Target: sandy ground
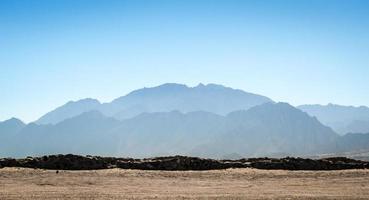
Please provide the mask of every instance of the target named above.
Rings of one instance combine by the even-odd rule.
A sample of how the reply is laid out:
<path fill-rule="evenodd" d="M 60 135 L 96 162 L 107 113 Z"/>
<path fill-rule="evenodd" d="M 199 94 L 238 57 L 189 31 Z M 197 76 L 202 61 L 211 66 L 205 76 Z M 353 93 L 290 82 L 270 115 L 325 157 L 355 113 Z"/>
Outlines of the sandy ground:
<path fill-rule="evenodd" d="M 369 170 L 325 171 L 290 171 L 274 170 L 270 171 L 251 169 L 234 169 L 210 171 L 195 171 L 179 172 L 157 171 L 123 170 L 119 169 L 84 171 L 61 171 L 57 174 L 55 170 L 40 170 L 17 168 L 5 168 L 0 170 L 0 199 L 119 199 L 369 199 Z"/>

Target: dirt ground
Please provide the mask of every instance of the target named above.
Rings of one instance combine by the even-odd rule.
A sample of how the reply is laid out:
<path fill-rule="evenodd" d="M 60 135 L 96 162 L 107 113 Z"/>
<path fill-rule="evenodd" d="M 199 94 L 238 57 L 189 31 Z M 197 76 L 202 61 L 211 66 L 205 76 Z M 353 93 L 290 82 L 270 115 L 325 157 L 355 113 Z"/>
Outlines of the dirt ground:
<path fill-rule="evenodd" d="M 369 170 L 323 171 L 290 171 L 274 170 L 270 171 L 251 169 L 235 169 L 208 171 L 191 171 L 179 172 L 157 171 L 124 170 L 119 169 L 84 171 L 65 171 L 45 170 L 17 168 L 5 168 L 0 170 L 0 199 L 119 199 L 369 199 Z"/>

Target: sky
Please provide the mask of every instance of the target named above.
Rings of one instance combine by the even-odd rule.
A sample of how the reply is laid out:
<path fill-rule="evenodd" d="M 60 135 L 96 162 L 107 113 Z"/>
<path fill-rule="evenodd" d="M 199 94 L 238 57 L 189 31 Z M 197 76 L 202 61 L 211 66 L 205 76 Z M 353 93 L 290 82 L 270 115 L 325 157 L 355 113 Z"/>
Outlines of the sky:
<path fill-rule="evenodd" d="M 13 117 L 17 117 L 26 122 L 34 121 L 47 112 L 69 101 L 90 97 L 106 103 L 135 89 L 155 86 L 165 83 L 181 83 L 194 86 L 200 83 L 215 83 L 263 95 L 271 98 L 275 101 L 288 102 L 293 105 L 308 104 L 323 104 L 332 103 L 346 105 L 369 105 L 369 1 L 361 0 L 257 0 L 253 1 L 213 0 L 181 1 L 139 0 L 121 1 L 107 0 L 0 0 L 0 121 Z"/>

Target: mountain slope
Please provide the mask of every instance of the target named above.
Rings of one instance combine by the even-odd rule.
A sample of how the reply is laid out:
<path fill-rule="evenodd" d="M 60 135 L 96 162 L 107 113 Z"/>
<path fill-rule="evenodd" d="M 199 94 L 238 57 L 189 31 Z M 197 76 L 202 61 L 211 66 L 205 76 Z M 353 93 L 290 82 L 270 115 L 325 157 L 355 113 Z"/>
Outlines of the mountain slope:
<path fill-rule="evenodd" d="M 100 106 L 100 102 L 94 99 L 86 98 L 88 99 L 84 99 L 77 101 L 71 101 L 62 106 L 61 106 L 46 114 L 36 121 L 35 123 L 40 124 L 55 124 L 69 118 L 74 117 L 85 112 L 95 110 Z"/>
<path fill-rule="evenodd" d="M 121 121 L 103 115 L 97 111 L 87 112 L 54 125 L 50 124 L 46 125 L 28 124 L 16 136 L 13 142 L 15 147 L 14 151 L 16 156 L 39 155 L 47 154 L 66 153 L 142 157 L 181 154 L 220 158 L 224 156 L 235 154 L 243 156 L 265 156 L 286 154 L 291 155 L 303 155 L 330 151 L 331 144 L 335 142 L 338 136 L 333 131 L 305 113 L 285 103 L 268 103 L 245 110 L 236 111 L 224 116 L 202 111 L 184 113 L 177 111 L 149 113 L 143 113 L 135 117 Z"/>
<path fill-rule="evenodd" d="M 151 88 L 146 88 L 134 91 L 127 95 L 119 98 L 108 104 L 103 105 L 103 113 L 114 116 L 119 119 L 125 119 L 136 115 L 143 112 L 167 112 L 175 110 L 183 112 L 204 111 L 222 115 L 228 114 L 230 112 L 241 109 L 248 109 L 256 105 L 259 105 L 268 102 L 273 102 L 268 98 L 263 96 L 245 92 L 220 85 L 212 84 L 205 85 L 201 84 L 195 87 L 188 87 L 185 85 L 170 83 Z"/>
<path fill-rule="evenodd" d="M 317 117 L 319 121 L 326 125 L 331 127 L 338 133 L 342 135 L 348 133 L 354 133 L 359 130 L 364 133 L 369 131 L 369 129 L 366 129 L 367 126 L 361 123 L 357 123 L 357 121 L 366 122 L 364 121 L 369 121 L 369 108 L 364 106 L 357 107 L 336 105 L 332 104 L 324 105 L 304 105 L 298 106 L 298 108 L 308 113 L 309 115 Z"/>
<path fill-rule="evenodd" d="M 177 111 L 173 111 L 171 112 L 149 113 L 145 113 L 131 119 L 125 120 L 115 129 L 110 134 L 118 141 L 119 139 L 119 153 L 123 155 L 134 157 L 160 156 L 163 155 L 178 155 L 176 154 L 187 155 L 196 146 L 208 143 L 213 140 L 215 136 L 224 130 L 225 125 L 225 121 L 223 116 L 201 111 L 188 113 L 184 114 Z"/>
<path fill-rule="evenodd" d="M 183 112 L 203 111 L 212 112 L 218 114 L 224 115 L 230 112 L 241 109 L 247 109 L 253 106 L 268 102 L 272 102 L 269 98 L 258 95 L 245 92 L 241 90 L 237 90 L 219 85 L 211 84 L 206 85 L 200 84 L 195 87 L 188 87 L 185 85 L 168 83 L 152 88 L 145 88 L 133 91 L 125 96 L 116 99 L 109 103 L 100 104 L 97 100 L 91 99 L 85 99 L 75 102 L 70 102 L 46 114 L 36 121 L 37 124 L 55 124 L 69 118 L 74 117 L 84 112 L 94 110 L 98 110 L 105 115 L 114 117 L 118 119 L 127 119 L 138 115 L 145 112 L 168 112 L 176 110 Z"/>
<path fill-rule="evenodd" d="M 363 150 L 369 150 L 369 133 L 349 133 L 341 137 L 337 140 L 337 147 L 338 147 L 337 151 L 340 152 L 351 152 Z"/>
<path fill-rule="evenodd" d="M 10 134 L 14 134 L 16 133 L 24 127 L 26 125 L 20 120 L 15 118 L 11 118 L 11 119 L 1 122 L 0 123 L 0 136 L 3 135 Z"/>
<path fill-rule="evenodd" d="M 339 129 L 338 131 L 342 133 L 369 133 L 369 120 L 354 120 L 351 122 L 343 128 Z"/>
<path fill-rule="evenodd" d="M 12 144 L 14 136 L 21 130 L 25 127 L 25 125 L 21 120 L 14 118 L 1 122 L 0 123 L 0 156 L 7 156 L 11 153 L 14 146 Z"/>
<path fill-rule="evenodd" d="M 40 155 L 65 153 L 63 154 L 72 153 L 90 154 L 99 155 L 107 155 L 113 153 L 110 145 L 114 142 L 106 135 L 106 131 L 112 129 L 120 123 L 116 119 L 106 117 L 97 111 L 91 111 L 63 121 L 54 125 L 50 124 L 44 125 L 40 125 L 33 123 L 27 125 L 15 136 L 13 142 L 14 146 L 17 146 L 17 149 L 13 151 L 13 156 L 22 157 L 29 155 Z"/>
<path fill-rule="evenodd" d="M 230 113 L 227 117 L 227 130 L 212 144 L 205 147 L 205 153 L 199 154 L 207 156 L 206 151 L 218 154 L 235 153 L 245 156 L 286 155 L 307 155 L 322 152 L 331 151 L 331 145 L 339 136 L 330 129 L 323 125 L 316 119 L 309 116 L 305 113 L 285 103 L 269 103 L 257 106 L 245 111 L 238 111 Z M 204 151 L 199 147 L 196 151 L 200 152 Z"/>

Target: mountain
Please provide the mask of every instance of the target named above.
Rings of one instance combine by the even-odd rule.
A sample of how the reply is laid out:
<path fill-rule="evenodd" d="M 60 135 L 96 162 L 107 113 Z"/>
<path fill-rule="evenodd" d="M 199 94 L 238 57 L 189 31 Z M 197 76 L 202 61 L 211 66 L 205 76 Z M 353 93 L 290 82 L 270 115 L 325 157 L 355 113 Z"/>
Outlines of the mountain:
<path fill-rule="evenodd" d="M 315 118 L 311 117 L 305 113 L 286 103 L 267 103 L 262 105 L 256 106 L 248 110 L 235 111 L 227 115 L 227 130 L 222 135 L 218 136 L 214 143 L 195 150 L 199 152 L 204 151 L 199 155 L 208 156 L 207 152 L 215 153 L 215 155 L 236 153 L 245 156 L 261 156 L 270 155 L 274 156 L 289 155 L 304 155 L 315 154 L 321 152 L 328 152 L 332 150 L 331 146 L 339 136 L 328 127 L 324 126 Z"/>
<path fill-rule="evenodd" d="M 220 133 L 224 131 L 225 125 L 225 117 L 207 112 L 201 111 L 187 113 L 185 114 L 178 111 L 174 111 L 170 112 L 144 113 L 133 118 L 122 121 L 121 125 L 114 130 L 110 132 L 111 136 L 119 140 L 118 151 L 119 154 L 133 157 L 142 157 L 168 155 L 191 155 L 190 151 L 197 146 L 209 143 L 211 141 Z"/>
<path fill-rule="evenodd" d="M 1 135 L 10 134 L 14 134 L 16 133 L 24 127 L 25 125 L 22 121 L 16 118 L 11 118 L 11 119 L 1 122 L 0 123 L 0 137 Z"/>
<path fill-rule="evenodd" d="M 338 152 L 352 152 L 364 150 L 368 151 L 369 149 L 369 133 L 349 133 L 339 138 L 337 142 Z"/>
<path fill-rule="evenodd" d="M 353 133 L 360 132 L 364 133 L 369 132 L 369 108 L 364 106 L 357 107 L 351 106 L 345 106 L 330 104 L 326 105 L 302 105 L 297 107 L 306 112 L 312 116 L 317 117 L 319 121 L 326 125 L 331 127 L 338 133 L 342 135 L 348 133 Z"/>
<path fill-rule="evenodd" d="M 318 120 L 295 108 L 285 103 L 266 103 L 247 110 L 235 111 L 225 116 L 203 111 L 183 113 L 178 111 L 165 112 L 143 113 L 132 118 L 120 121 L 102 114 L 98 111 L 85 112 L 75 117 L 67 119 L 57 124 L 40 125 L 33 123 L 27 125 L 13 137 L 12 146 L 17 148 L 3 152 L 15 152 L 11 155 L 19 157 L 30 155 L 37 155 L 63 153 L 88 154 L 112 156 L 121 156 L 142 157 L 178 154 L 220 158 L 230 155 L 250 156 L 285 155 L 309 155 L 314 153 L 329 152 L 338 137 L 331 129 L 321 124 Z"/>
<path fill-rule="evenodd" d="M 68 153 L 113 156 L 127 156 L 142 157 L 155 155 L 186 154 L 194 146 L 207 142 L 208 137 L 220 130 L 219 126 L 222 122 L 224 117 L 214 114 L 200 111 L 184 114 L 177 111 L 158 113 L 143 113 L 131 119 L 120 121 L 110 117 L 107 117 L 96 111 L 87 112 L 54 125 L 50 124 L 44 125 L 40 125 L 33 123 L 27 125 L 14 137 L 11 146 L 17 147 L 5 152 L 13 152 L 9 156 L 18 157 L 24 157 L 30 155 L 36 155 Z M 0 158 L 1 152 L 5 151 L 0 146 Z"/>
<path fill-rule="evenodd" d="M 127 95 L 114 100 L 109 104 L 103 105 L 103 113 L 113 116 L 118 119 L 125 119 L 134 116 L 143 112 L 167 112 L 175 110 L 186 113 L 196 111 L 203 111 L 210 112 L 221 115 L 225 115 L 233 111 L 241 109 L 248 109 L 256 105 L 259 105 L 268 102 L 273 102 L 269 98 L 262 96 L 234 89 L 220 85 L 212 84 L 205 85 L 201 84 L 195 87 L 189 87 L 185 85 L 171 83 L 167 83 L 156 87 L 140 89 L 132 92 Z"/>
<path fill-rule="evenodd" d="M 87 98 L 88 99 L 84 99 L 77 101 L 71 101 L 62 106 L 61 106 L 50 112 L 46 114 L 36 121 L 35 123 L 40 124 L 55 124 L 60 122 L 64 120 L 78 115 L 88 111 L 96 110 L 100 106 L 100 102 L 98 100 Z"/>
<path fill-rule="evenodd" d="M 72 118 L 68 119 L 56 124 L 39 125 L 34 123 L 31 123 L 26 126 L 13 137 L 13 146 L 17 148 L 12 151 L 14 157 L 23 157 L 29 155 L 34 155 L 57 154 L 62 153 L 67 154 L 72 152 L 77 153 L 99 155 L 106 155 L 107 152 L 111 153 L 110 146 L 114 141 L 104 133 L 113 128 L 119 124 L 119 121 L 112 118 L 106 117 L 97 111 L 89 111 Z"/>
<path fill-rule="evenodd" d="M 11 144 L 12 140 L 13 142 L 13 138 L 23 127 L 24 129 L 25 125 L 21 120 L 15 118 L 11 118 L 11 119 L 1 122 L 0 123 L 0 151 L 1 151 L 0 155 L 2 154 L 5 156 L 9 155 L 11 152 L 11 148 L 13 147 Z"/>
<path fill-rule="evenodd" d="M 204 111 L 211 112 L 216 114 L 225 115 L 230 112 L 241 109 L 245 109 L 268 102 L 273 102 L 269 98 L 262 96 L 214 84 L 205 85 L 201 84 L 195 87 L 189 87 L 185 85 L 171 83 L 167 83 L 156 87 L 136 90 L 124 96 L 118 98 L 109 103 L 100 104 L 97 100 L 91 99 L 85 99 L 75 102 L 70 102 L 46 114 L 36 121 L 37 124 L 55 124 L 64 120 L 78 115 L 84 112 L 94 110 L 98 110 L 105 115 L 113 117 L 117 119 L 127 119 L 138 115 L 145 112 L 169 112 L 175 110 L 186 113 L 196 111 Z"/>
<path fill-rule="evenodd" d="M 339 132 L 344 133 L 369 133 L 369 120 L 355 120 L 351 122 L 343 128 L 340 129 Z"/>
<path fill-rule="evenodd" d="M 201 84 L 195 87 L 189 87 L 185 85 L 169 83 L 155 87 L 136 90 L 109 103 L 102 103 L 93 99 L 83 99 L 76 102 L 72 101 L 46 114 L 34 123 L 26 124 L 16 119 L 0 122 L 0 157 L 10 156 L 21 157 L 32 155 L 57 154 L 61 153 L 88 154 L 108 156 L 119 156 L 142 157 L 180 154 L 215 158 L 261 156 L 283 156 L 290 155 L 301 156 L 350 151 L 364 151 L 369 150 L 369 137 L 364 134 L 348 134 L 344 136 L 338 136 L 328 125 L 344 132 L 366 132 L 367 125 L 368 107 L 347 107 L 330 104 L 326 106 L 312 105 L 307 105 L 296 108 L 286 103 L 275 103 L 266 97 L 214 84 L 205 85 Z M 339 129 L 340 124 L 344 125 Z"/>

